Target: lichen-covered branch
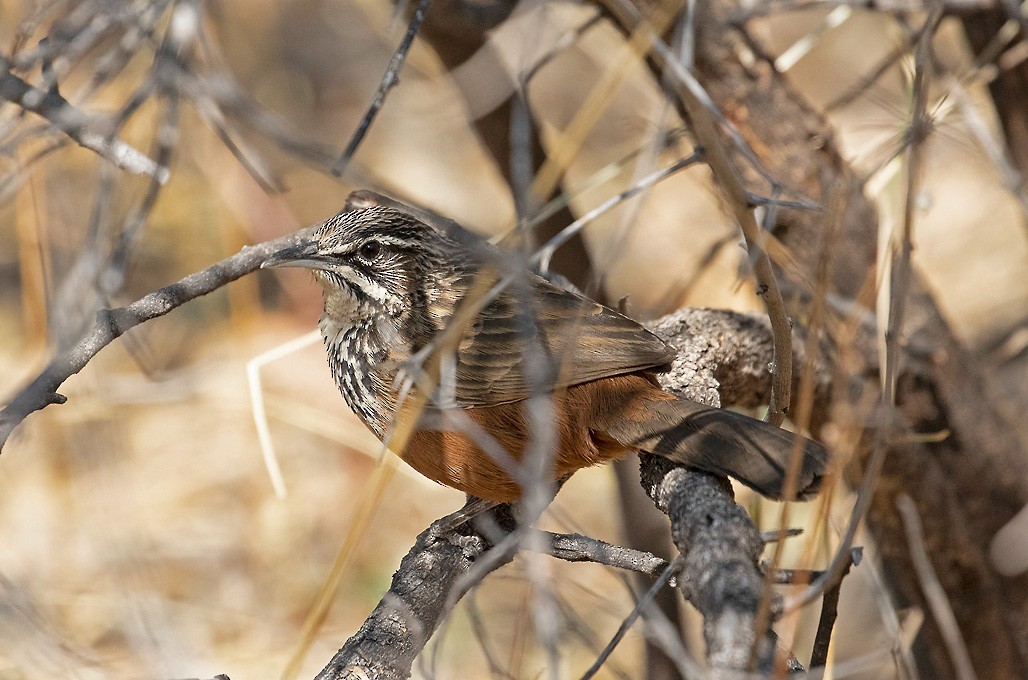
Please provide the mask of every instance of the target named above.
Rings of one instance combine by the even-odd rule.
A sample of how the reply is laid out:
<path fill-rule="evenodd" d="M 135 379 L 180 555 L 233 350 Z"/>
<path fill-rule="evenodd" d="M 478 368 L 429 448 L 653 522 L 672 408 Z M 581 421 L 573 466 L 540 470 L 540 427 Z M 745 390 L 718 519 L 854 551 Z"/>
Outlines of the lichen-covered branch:
<path fill-rule="evenodd" d="M 759 670 L 770 670 L 774 659 L 775 639 L 768 618 L 762 630 L 757 631 L 758 610 L 764 587 L 764 576 L 757 564 L 764 545 L 760 533 L 743 508 L 735 503 L 728 480 L 710 474 L 678 467 L 656 456 L 642 456 L 642 484 L 657 506 L 670 517 L 672 537 L 683 557 L 683 569 L 679 582 L 684 594 L 703 615 L 708 664 L 714 673 L 746 670 L 752 653 L 756 646 Z M 781 601 L 776 595 L 772 609 L 773 614 L 780 611 Z"/>

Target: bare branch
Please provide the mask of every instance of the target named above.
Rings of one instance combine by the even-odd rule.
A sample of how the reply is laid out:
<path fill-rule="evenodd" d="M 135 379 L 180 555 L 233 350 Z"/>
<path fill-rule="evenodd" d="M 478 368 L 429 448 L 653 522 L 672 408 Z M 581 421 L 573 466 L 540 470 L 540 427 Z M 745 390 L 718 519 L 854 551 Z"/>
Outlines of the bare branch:
<path fill-rule="evenodd" d="M 824 574 L 788 603 L 787 608 L 803 606 L 821 595 L 847 569 L 848 554 L 853 544 L 857 529 L 869 510 L 877 481 L 883 467 L 888 447 L 885 440 L 894 422 L 894 409 L 896 405 L 896 389 L 902 355 L 900 344 L 904 316 L 912 274 L 910 261 L 913 248 L 913 234 L 914 206 L 922 172 L 923 144 L 930 128 L 930 117 L 927 112 L 927 85 L 928 51 L 934 30 L 929 29 L 922 32 L 917 44 L 915 82 L 912 117 L 908 134 L 910 142 L 906 181 L 906 200 L 901 234 L 893 249 L 890 273 L 890 294 L 888 320 L 885 335 L 885 347 L 881 417 L 880 424 L 874 435 L 874 447 L 847 526 L 836 553 Z M 941 7 L 936 6 L 925 22 L 928 27 L 936 27 L 941 19 Z"/>
<path fill-rule="evenodd" d="M 460 598 L 466 588 L 466 577 L 496 543 L 483 533 L 464 526 L 458 531 L 438 537 L 431 527 L 418 536 L 414 546 L 404 558 L 394 576 L 389 590 L 356 634 L 350 638 L 317 676 L 316 680 L 340 680 L 358 677 L 391 678 L 408 678 L 415 659 L 450 609 Z M 508 531 L 515 527 L 507 505 L 490 511 L 500 527 Z M 509 551 L 507 557 L 488 564 L 491 571 L 507 563 L 512 555 Z"/>
<path fill-rule="evenodd" d="M 10 72 L 11 64 L 7 59 L 0 58 L 0 98 L 6 100 L 42 117 L 80 145 L 96 152 L 119 168 L 135 174 L 147 175 L 164 184 L 168 177 L 168 169 L 154 161 L 138 150 L 120 139 L 98 132 L 91 118 L 71 105 L 65 98 L 55 91 L 43 91 L 33 86 Z"/>
<path fill-rule="evenodd" d="M 838 604 L 843 580 L 848 573 L 851 565 L 858 563 L 861 554 L 858 549 L 854 549 L 849 552 L 850 557 L 837 582 L 826 591 L 823 602 L 811 655 L 810 669 L 826 666 L 832 633 L 837 616 Z"/>
<path fill-rule="evenodd" d="M 628 570 L 655 577 L 659 576 L 668 567 L 668 561 L 648 553 L 612 544 L 580 534 L 559 534 L 548 532 L 541 532 L 548 540 L 548 553 L 554 557 L 568 562 L 590 562 Z"/>
<path fill-rule="evenodd" d="M 81 371 L 98 352 L 127 331 L 144 322 L 166 314 L 184 303 L 211 292 L 258 268 L 265 259 L 277 250 L 294 245 L 313 232 L 316 226 L 281 238 L 246 247 L 236 254 L 170 285 L 152 292 L 127 306 L 98 312 L 95 324 L 78 343 L 52 360 L 48 366 L 27 386 L 20 391 L 0 412 L 0 451 L 14 429 L 30 414 L 52 404 L 63 404 L 67 399 L 56 391 L 71 376 Z"/>
<path fill-rule="evenodd" d="M 643 456 L 643 485 L 659 508 L 671 517 L 673 537 L 686 562 L 680 581 L 686 595 L 704 616 L 704 631 L 708 647 L 708 661 L 713 668 L 747 670 L 752 649 L 758 651 L 758 668 L 771 668 L 777 642 L 770 625 L 781 611 L 782 601 L 777 594 L 770 595 L 770 616 L 759 617 L 760 602 L 765 590 L 765 577 L 757 563 L 765 541 L 744 510 L 735 503 L 726 479 L 675 467 L 652 456 Z M 683 309 L 648 325 L 652 331 L 677 349 L 678 354 L 669 371 L 658 377 L 664 389 L 691 400 L 714 405 L 738 404 L 755 405 L 767 395 L 767 364 L 773 353 L 774 338 L 767 317 L 715 310 Z M 828 379 L 824 366 L 815 366 L 816 412 L 812 414 L 812 423 L 826 418 Z M 795 343 L 796 361 L 803 364 L 805 355 L 802 343 Z"/>
<path fill-rule="evenodd" d="M 925 546 L 922 526 L 916 505 L 908 495 L 902 493 L 897 499 L 897 507 L 903 522 L 913 563 L 930 609 L 942 633 L 956 673 L 958 680 L 976 680 L 977 676 L 946 593 L 939 582 Z"/>
<path fill-rule="evenodd" d="M 389 91 L 399 83 L 399 72 L 403 65 L 408 52 L 423 21 L 431 0 L 419 0 L 404 37 L 394 53 L 367 112 L 361 121 L 346 148 L 332 169 L 332 173 L 337 176 L 341 175 L 357 150 L 382 106 Z"/>
<path fill-rule="evenodd" d="M 658 591 L 665 586 L 677 570 L 681 568 L 681 562 L 677 561 L 666 565 L 656 580 L 639 600 L 628 617 L 624 620 L 616 633 L 588 670 L 582 676 L 582 680 L 592 678 L 604 663 L 633 624 L 654 599 Z"/>
<path fill-rule="evenodd" d="M 756 220 L 748 200 L 748 192 L 738 171 L 734 166 L 722 141 L 711 110 L 716 108 L 699 82 L 678 60 L 669 55 L 667 64 L 679 83 L 679 95 L 689 115 L 696 138 L 708 151 L 706 158 L 717 181 L 726 194 L 732 211 L 745 237 L 758 286 L 757 292 L 765 303 L 774 333 L 775 343 L 775 358 L 772 387 L 767 419 L 778 426 L 783 422 L 791 402 L 792 366 L 791 331 L 792 326 L 771 263 L 764 246 L 765 233 Z"/>
<path fill-rule="evenodd" d="M 703 616 L 708 663 L 712 669 L 745 671 L 749 664 L 751 651 L 755 646 L 759 651 L 758 669 L 764 671 L 772 669 L 776 639 L 771 629 L 771 617 L 766 619 L 761 630 L 756 630 L 764 577 L 757 565 L 764 546 L 758 530 L 744 510 L 733 499 L 730 485 L 726 479 L 705 473 L 678 467 L 656 456 L 643 455 L 642 460 L 642 484 L 656 504 L 671 520 L 672 537 L 684 560 L 680 584 L 684 594 L 697 608 Z M 774 596 L 772 614 L 781 614 L 781 597 Z"/>

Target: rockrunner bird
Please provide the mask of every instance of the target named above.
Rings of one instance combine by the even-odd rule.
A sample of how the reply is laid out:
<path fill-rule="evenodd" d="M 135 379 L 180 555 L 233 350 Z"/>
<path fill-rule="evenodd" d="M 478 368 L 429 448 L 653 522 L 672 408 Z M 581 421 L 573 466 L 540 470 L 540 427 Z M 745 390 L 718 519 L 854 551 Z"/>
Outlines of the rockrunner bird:
<path fill-rule="evenodd" d="M 551 456 L 552 480 L 561 482 L 579 469 L 619 458 L 634 450 L 660 455 L 680 464 L 734 477 L 767 497 L 780 498 L 797 435 L 744 415 L 680 399 L 662 390 L 654 377 L 674 359 L 673 349 L 639 324 L 617 312 L 527 271 L 513 277 L 505 273 L 498 250 L 480 243 L 477 247 L 394 207 L 375 205 L 341 213 L 323 223 L 309 240 L 271 255 L 263 267 L 309 267 L 324 291 L 324 312 L 319 323 L 334 379 L 349 406 L 381 440 L 393 433 L 391 442 L 404 460 L 426 477 L 491 502 L 511 502 L 521 497 L 526 453 Z M 800 498 L 816 491 L 828 454 L 817 442 L 801 438 L 802 462 L 796 490 Z M 403 368 L 423 369 L 406 393 L 397 377 Z M 538 409 L 544 409 L 548 427 L 539 428 Z"/>

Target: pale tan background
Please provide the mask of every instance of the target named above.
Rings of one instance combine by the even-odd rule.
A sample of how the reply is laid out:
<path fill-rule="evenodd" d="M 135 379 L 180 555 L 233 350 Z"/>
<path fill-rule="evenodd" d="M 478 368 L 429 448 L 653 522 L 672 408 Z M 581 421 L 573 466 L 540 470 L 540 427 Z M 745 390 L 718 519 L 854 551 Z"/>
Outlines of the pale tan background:
<path fill-rule="evenodd" d="M 460 506 L 463 497 L 400 469 L 385 488 L 386 500 L 363 527 L 352 522 L 374 479 L 378 446 L 348 411 L 332 384 L 319 345 L 312 345 L 263 369 L 272 434 L 289 494 L 276 499 L 261 461 L 247 390 L 246 361 L 312 329 L 319 310 L 319 293 L 303 273 L 260 273 L 148 324 L 133 337 L 141 347 L 135 358 L 118 342 L 62 388 L 70 403 L 32 416 L 0 458 L 0 678 L 75 678 L 276 677 L 300 641 L 300 627 L 345 537 L 353 530 L 364 535 L 299 677 L 312 677 L 373 607 L 414 536 L 433 519 Z M 350 190 L 366 183 L 421 203 L 488 234 L 503 230 L 514 218 L 512 201 L 467 123 L 509 88 L 508 78 L 586 15 L 582 8 L 555 5 L 518 16 L 495 34 L 495 58 L 469 63 L 451 80 L 424 45 L 416 42 L 400 83 L 358 154 L 352 175 L 342 183 L 271 152 L 290 189 L 269 197 L 245 173 L 190 110 L 184 109 L 178 161 L 140 246 L 123 302 L 228 255 L 244 243 L 270 238 L 335 213 Z M 386 4 L 376 2 L 223 0 L 212 28 L 243 87 L 304 133 L 340 150 L 366 106 L 403 28 Z M 1023 321 L 1028 304 L 1028 242 L 1022 214 L 955 111 L 931 138 L 915 255 L 952 323 L 971 344 L 988 342 Z M 588 228 L 586 238 L 613 300 L 628 295 L 637 314 L 650 315 L 684 304 L 760 309 L 734 237 L 697 279 L 694 269 L 713 243 L 732 235 L 703 169 L 696 167 Z M 42 366 L 43 292 L 54 290 L 78 250 L 93 195 L 96 161 L 89 152 L 72 149 L 32 169 L 20 191 L 0 205 L 0 381 L 6 396 Z M 600 186 L 579 192 L 599 170 L 638 148 L 649 148 L 662 127 L 678 124 L 639 64 L 607 102 L 606 113 L 565 180 L 577 212 L 590 208 L 665 160 L 688 151 L 688 143 L 647 154 Z M 886 19 L 860 12 L 825 33 L 788 73 L 815 105 L 835 97 L 894 45 Z M 598 567 L 553 563 L 556 588 L 577 610 L 588 645 L 569 633 L 564 677 L 577 677 L 615 630 L 633 602 L 621 576 Z M 529 91 L 533 109 L 545 123 L 545 142 L 554 143 L 617 51 L 616 32 L 600 27 L 545 67 Z M 545 662 L 527 626 L 527 586 L 517 562 L 488 579 L 476 595 L 492 653 L 516 677 L 538 677 Z M 901 130 L 907 85 L 897 74 L 867 97 L 833 115 L 847 153 L 864 170 L 876 166 Z M 868 562 L 855 571 L 843 592 L 836 660 L 888 649 L 892 612 Z M 601 469 L 580 473 L 561 494 L 549 523 L 617 542 L 620 530 L 611 473 Z M 488 670 L 464 608 L 451 621 L 435 662 L 436 678 L 483 678 Z M 821 27 L 823 11 L 767 21 L 759 34 L 776 53 Z M 635 629 L 599 677 L 639 677 L 640 637 Z M 888 169 L 870 184 L 889 225 L 897 176 Z M 938 39 L 947 60 L 968 61 L 958 32 L 947 26 Z M 21 4 L 0 2 L 0 37 L 8 44 Z M 810 551 L 800 541 L 790 559 L 822 564 L 824 546 Z M 797 649 L 807 649 L 816 611 L 802 615 Z M 150 132 L 143 116 L 125 135 L 143 145 Z M 143 187 L 133 179 L 117 189 L 121 204 Z M 980 90 L 972 86 L 973 107 L 991 125 Z M 99 99 L 114 107 L 121 94 L 115 86 Z M 73 72 L 62 88 L 70 93 L 85 73 Z M 765 526 L 774 526 L 774 507 L 759 509 Z M 795 621 L 785 621 L 782 632 L 790 642 Z M 35 241 L 48 253 L 41 266 Z M 886 677 L 884 669 L 860 677 Z"/>

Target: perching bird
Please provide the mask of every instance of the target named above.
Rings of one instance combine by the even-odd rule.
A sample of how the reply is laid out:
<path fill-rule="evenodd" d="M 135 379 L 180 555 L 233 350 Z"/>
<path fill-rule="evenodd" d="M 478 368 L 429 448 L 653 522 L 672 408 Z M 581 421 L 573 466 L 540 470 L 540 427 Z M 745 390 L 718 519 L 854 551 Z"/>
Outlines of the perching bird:
<path fill-rule="evenodd" d="M 310 240 L 272 255 L 263 267 L 310 267 L 325 293 L 320 327 L 334 379 L 349 406 L 381 440 L 392 433 L 391 445 L 406 462 L 428 478 L 491 502 L 512 502 L 522 495 L 526 454 L 550 455 L 553 480 L 562 481 L 579 469 L 617 459 L 634 450 L 660 455 L 685 465 L 733 477 L 768 497 L 780 498 L 796 435 L 747 416 L 678 398 L 662 390 L 654 377 L 675 357 L 672 348 L 636 322 L 615 311 L 526 271 L 498 291 L 492 289 L 504 276 L 500 251 L 484 244 L 474 246 L 391 206 L 376 205 L 340 213 L 320 226 Z M 802 462 L 797 488 L 798 497 L 816 492 L 828 455 L 820 444 L 802 438 Z M 418 362 L 426 369 L 407 394 L 397 377 L 402 368 L 413 368 Z"/>

